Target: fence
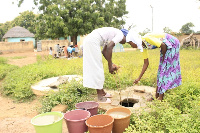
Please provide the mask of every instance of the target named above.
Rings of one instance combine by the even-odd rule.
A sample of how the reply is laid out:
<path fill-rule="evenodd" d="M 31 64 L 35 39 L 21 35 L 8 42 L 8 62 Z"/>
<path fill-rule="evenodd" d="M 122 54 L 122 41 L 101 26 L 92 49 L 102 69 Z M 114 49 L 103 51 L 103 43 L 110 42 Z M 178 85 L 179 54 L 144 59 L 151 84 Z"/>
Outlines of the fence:
<path fill-rule="evenodd" d="M 0 42 L 0 53 L 13 53 L 22 52 L 29 51 L 33 51 L 34 48 L 33 41 L 28 41 L 30 42 Z"/>

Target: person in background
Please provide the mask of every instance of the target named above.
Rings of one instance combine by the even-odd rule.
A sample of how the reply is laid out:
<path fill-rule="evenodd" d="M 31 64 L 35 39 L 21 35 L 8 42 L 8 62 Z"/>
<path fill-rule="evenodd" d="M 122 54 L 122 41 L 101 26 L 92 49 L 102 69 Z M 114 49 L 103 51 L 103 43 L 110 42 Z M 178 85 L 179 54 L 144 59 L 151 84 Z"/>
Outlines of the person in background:
<path fill-rule="evenodd" d="M 65 46 L 63 46 L 63 50 L 65 55 L 65 58 L 69 58 L 68 57 L 67 47 Z"/>
<path fill-rule="evenodd" d="M 81 55 L 82 57 L 83 53 L 83 45 L 80 45 Z"/>
<path fill-rule="evenodd" d="M 52 52 L 52 47 L 50 47 L 49 50 L 49 55 L 50 55 L 54 54 Z"/>
<path fill-rule="evenodd" d="M 91 33 L 87 35 L 83 42 L 83 86 L 86 87 L 96 89 L 97 91 L 98 102 L 112 103 L 110 102 L 112 101 L 108 98 L 112 96 L 111 95 L 105 92 L 103 88 L 105 78 L 104 76 L 104 72 L 102 60 L 102 53 L 108 63 L 109 73 L 114 74 L 117 69 L 116 65 L 113 64 L 112 59 L 112 50 L 115 45 L 115 44 L 119 43 L 124 44 L 126 41 L 126 36 L 128 32 L 129 31 L 124 29 L 120 30 L 112 27 L 102 27 L 104 28 L 99 28 L 92 31 Z M 101 47 L 103 47 L 103 49 L 101 52 Z"/>
<path fill-rule="evenodd" d="M 74 47 L 75 47 L 75 56 L 77 56 L 79 51 L 77 43 Z"/>
<path fill-rule="evenodd" d="M 73 45 L 71 45 L 67 47 L 68 58 L 72 57 L 73 47 Z"/>
<path fill-rule="evenodd" d="M 155 97 L 160 100 L 163 100 L 164 94 L 168 89 L 171 89 L 180 86 L 182 81 L 181 75 L 180 64 L 179 53 L 180 47 L 180 43 L 178 39 L 171 35 L 166 33 L 157 34 L 149 33 L 142 37 L 137 34 L 132 30 L 130 30 L 126 38 L 126 42 L 127 42 L 134 48 L 138 48 L 143 53 L 144 63 L 142 70 L 139 76 L 134 82 L 136 84 L 140 81 L 143 75 L 148 67 L 149 63 L 148 56 L 148 52 L 146 43 L 148 43 L 155 46 L 159 48 L 161 48 L 160 53 L 160 61 L 157 74 L 157 82 L 156 95 Z M 153 98 L 147 100 L 149 100 L 149 101 L 153 100 Z"/>
<path fill-rule="evenodd" d="M 55 52 L 54 56 L 55 58 L 59 58 L 60 47 L 59 44 L 57 44 L 53 47 L 56 48 L 54 50 Z"/>

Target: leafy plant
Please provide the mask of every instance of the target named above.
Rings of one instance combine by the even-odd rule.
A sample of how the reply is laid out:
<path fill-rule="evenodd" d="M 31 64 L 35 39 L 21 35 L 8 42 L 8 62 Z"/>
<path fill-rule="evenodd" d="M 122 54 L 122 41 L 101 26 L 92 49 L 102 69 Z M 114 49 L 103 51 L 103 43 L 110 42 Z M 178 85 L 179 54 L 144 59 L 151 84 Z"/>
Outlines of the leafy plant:
<path fill-rule="evenodd" d="M 68 106 L 68 110 L 76 109 L 75 108 L 75 104 L 81 102 L 86 101 L 90 101 L 94 99 L 94 97 L 91 97 L 91 94 L 95 93 L 94 92 L 93 90 L 83 87 L 81 83 L 74 80 L 70 82 L 59 86 L 59 92 L 50 92 L 48 95 L 44 96 L 44 99 L 42 99 L 42 105 L 41 112 L 46 112 L 51 111 L 52 108 L 58 104 L 63 104 Z M 81 94 L 78 90 L 77 92 L 77 87 L 80 91 L 81 89 Z"/>
<path fill-rule="evenodd" d="M 8 60 L 6 58 L 0 57 L 0 64 L 6 64 Z"/>
<path fill-rule="evenodd" d="M 0 57 L 0 79 L 1 81 L 4 77 L 5 78 L 6 75 L 12 71 L 18 68 L 17 66 L 7 64 L 7 60 L 8 62 L 7 58 Z"/>

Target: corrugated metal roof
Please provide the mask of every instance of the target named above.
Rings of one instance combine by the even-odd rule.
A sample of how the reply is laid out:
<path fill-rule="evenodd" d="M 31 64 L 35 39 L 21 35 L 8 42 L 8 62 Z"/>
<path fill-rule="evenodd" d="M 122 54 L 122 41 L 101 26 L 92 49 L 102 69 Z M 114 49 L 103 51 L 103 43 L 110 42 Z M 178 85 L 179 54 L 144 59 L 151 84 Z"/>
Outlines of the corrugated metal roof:
<path fill-rule="evenodd" d="M 12 28 L 2 37 L 5 38 L 11 38 L 26 37 L 34 37 L 34 34 L 30 32 L 26 29 L 22 27 L 18 26 Z"/>

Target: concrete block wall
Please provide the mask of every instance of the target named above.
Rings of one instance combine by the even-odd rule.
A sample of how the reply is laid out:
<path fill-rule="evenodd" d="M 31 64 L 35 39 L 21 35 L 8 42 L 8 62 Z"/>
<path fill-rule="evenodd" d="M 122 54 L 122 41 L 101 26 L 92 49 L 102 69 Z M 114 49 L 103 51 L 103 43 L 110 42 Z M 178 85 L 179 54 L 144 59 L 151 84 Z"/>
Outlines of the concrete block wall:
<path fill-rule="evenodd" d="M 3 53 L 15 53 L 20 52 L 33 51 L 34 48 L 33 41 L 29 41 L 27 42 L 0 42 L 0 52 Z"/>
<path fill-rule="evenodd" d="M 69 47 L 67 46 L 70 45 L 68 40 L 41 40 L 42 50 L 43 51 L 49 51 L 49 49 L 51 46 L 54 52 L 54 48 L 56 44 L 60 44 L 58 45 L 63 46 Z"/>

